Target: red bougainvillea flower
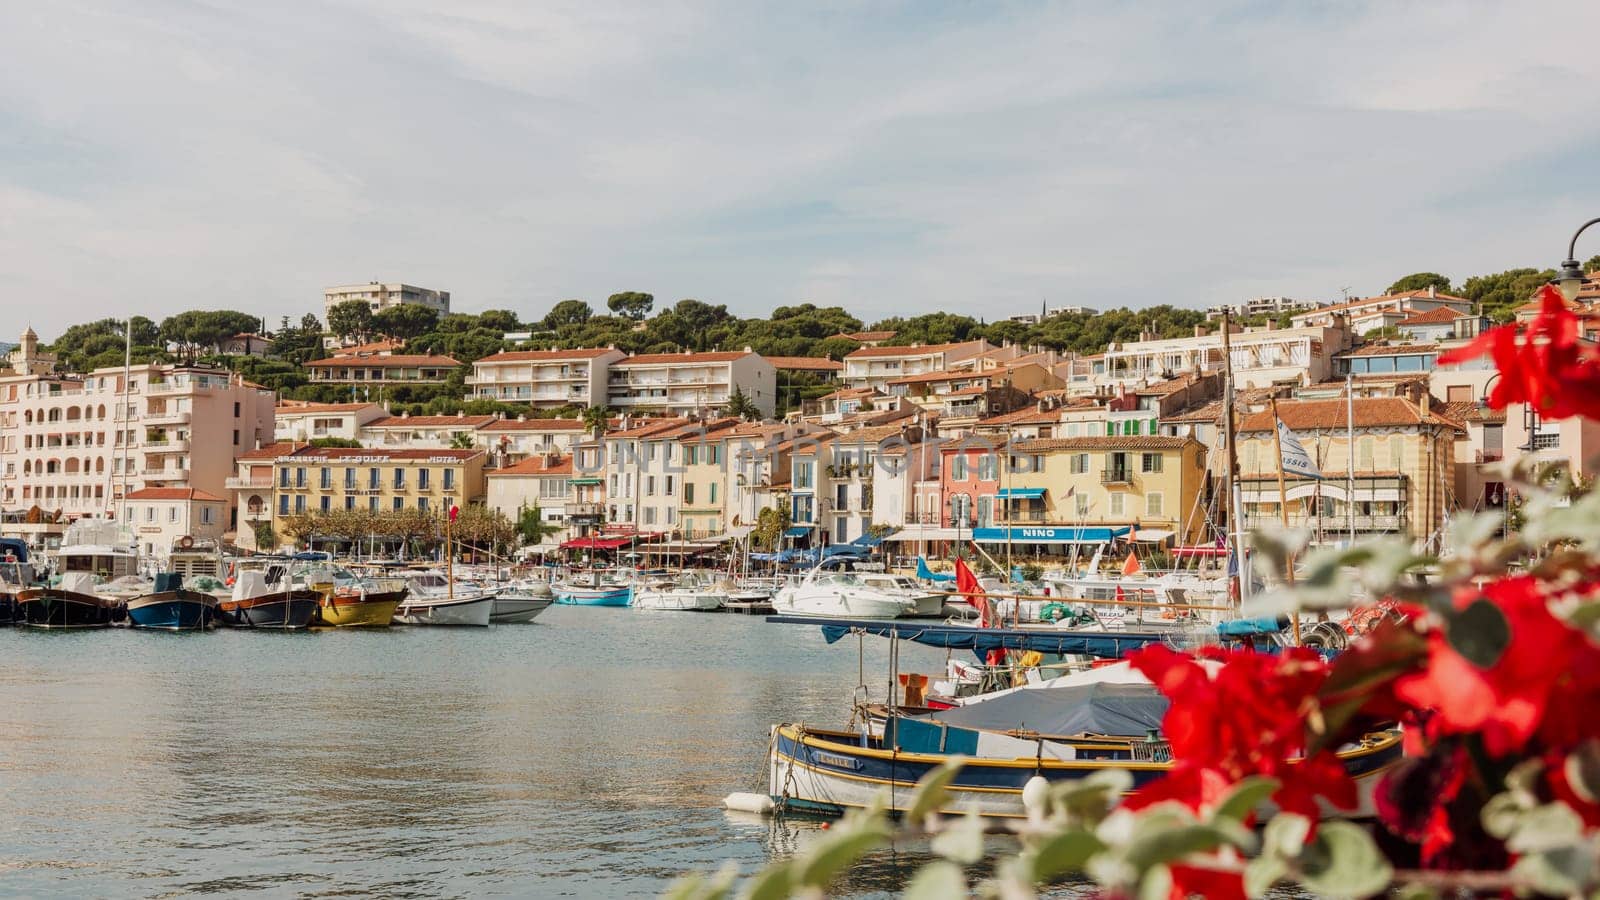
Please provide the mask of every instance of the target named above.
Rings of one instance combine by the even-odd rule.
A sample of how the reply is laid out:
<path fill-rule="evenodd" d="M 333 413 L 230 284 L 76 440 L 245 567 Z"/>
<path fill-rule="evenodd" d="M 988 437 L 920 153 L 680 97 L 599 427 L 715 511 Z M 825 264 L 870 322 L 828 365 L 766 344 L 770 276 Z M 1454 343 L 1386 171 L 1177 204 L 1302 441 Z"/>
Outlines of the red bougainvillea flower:
<path fill-rule="evenodd" d="M 1266 775 L 1282 782 L 1273 799 L 1281 809 L 1317 819 L 1320 814 L 1319 797 L 1343 809 L 1356 805 L 1356 787 L 1331 750 L 1300 760 L 1306 744 L 1305 722 L 1329 668 L 1312 650 L 1294 649 L 1275 656 L 1247 650 L 1217 651 L 1208 654 L 1222 663 L 1213 673 L 1191 656 L 1153 644 L 1130 655 L 1131 664 L 1145 674 L 1171 702 L 1163 721 L 1163 732 L 1171 745 L 1175 765 L 1170 773 L 1132 796 L 1128 805 L 1136 809 L 1161 800 L 1178 800 L 1198 810 L 1217 801 L 1234 782 L 1252 775 Z"/>
<path fill-rule="evenodd" d="M 1541 307 L 1537 316 L 1519 335 L 1519 325 L 1507 325 L 1489 329 L 1468 345 L 1438 356 L 1439 365 L 1461 362 L 1489 354 L 1500 374 L 1487 398 L 1491 407 L 1502 410 L 1510 403 L 1530 403 L 1547 419 L 1562 419 L 1577 416 L 1600 418 L 1600 351 L 1579 341 L 1579 318 L 1556 287 L 1546 284 L 1537 295 Z"/>
<path fill-rule="evenodd" d="M 1434 735 L 1481 733 L 1485 749 L 1496 758 L 1521 750 L 1538 731 L 1566 745 L 1599 729 L 1593 705 L 1600 691 L 1600 648 L 1551 612 L 1545 586 L 1534 577 L 1525 575 L 1496 580 L 1479 588 L 1463 587 L 1454 597 L 1456 609 L 1463 609 L 1480 597 L 1494 604 L 1505 617 L 1510 638 L 1502 654 L 1489 667 L 1481 668 L 1452 648 L 1445 627 L 1435 627 L 1429 634 L 1428 661 L 1423 671 L 1398 679 L 1394 694 L 1403 701 L 1435 711 L 1428 724 Z"/>
<path fill-rule="evenodd" d="M 1168 900 L 1185 900 L 1192 897 L 1200 897 L 1209 900 L 1247 900 L 1248 895 L 1245 890 L 1242 872 L 1237 869 L 1227 870 L 1210 868 L 1200 865 L 1173 864 L 1168 868 L 1173 878 Z"/>
<path fill-rule="evenodd" d="M 1459 794 L 1470 766 L 1465 750 L 1458 745 L 1440 748 L 1428 757 L 1408 759 L 1385 774 L 1373 796 L 1378 817 L 1393 834 L 1420 846 L 1421 860 L 1425 865 L 1433 862 L 1453 844 L 1456 836 L 1451 821 L 1451 803 Z"/>

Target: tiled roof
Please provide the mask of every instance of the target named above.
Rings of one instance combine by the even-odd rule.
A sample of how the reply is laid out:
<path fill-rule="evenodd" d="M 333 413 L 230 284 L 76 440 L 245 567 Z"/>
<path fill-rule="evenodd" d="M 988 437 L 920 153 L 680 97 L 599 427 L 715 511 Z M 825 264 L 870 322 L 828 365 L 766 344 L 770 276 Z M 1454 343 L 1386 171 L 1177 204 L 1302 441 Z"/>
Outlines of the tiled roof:
<path fill-rule="evenodd" d="M 938 396 L 947 397 L 957 397 L 974 396 L 984 394 L 988 389 L 985 385 L 972 385 L 971 386 L 939 393 Z"/>
<path fill-rule="evenodd" d="M 431 427 L 440 427 L 457 426 L 465 428 L 477 428 L 489 425 L 497 420 L 492 415 L 476 416 L 435 415 L 437 416 L 387 416 L 376 419 L 366 424 L 362 428 Z"/>
<path fill-rule="evenodd" d="M 1161 381 L 1136 389 L 1134 393 L 1140 395 L 1159 396 L 1163 397 L 1184 389 L 1200 381 L 1202 377 L 1190 372 L 1183 375 Z"/>
<path fill-rule="evenodd" d="M 374 448 L 322 448 L 307 446 L 288 455 L 293 458 L 320 459 L 374 458 L 396 460 L 444 460 L 463 461 L 483 455 L 483 451 L 459 449 L 432 449 L 410 448 L 396 449 Z"/>
<path fill-rule="evenodd" d="M 517 419 L 498 419 L 483 426 L 481 430 L 493 432 L 518 431 L 568 431 L 581 432 L 587 429 L 583 420 L 559 418 L 532 418 L 527 420 Z"/>
<path fill-rule="evenodd" d="M 305 363 L 306 367 L 321 367 L 326 368 L 345 367 L 403 368 L 408 367 L 430 367 L 439 368 L 460 366 L 460 362 L 448 356 L 430 355 L 389 355 L 391 356 L 339 357 L 316 360 Z"/>
<path fill-rule="evenodd" d="M 627 429 L 609 432 L 604 436 L 609 439 L 614 438 L 631 439 L 651 436 L 681 427 L 689 421 L 683 418 L 653 419 L 641 424 L 637 424 Z"/>
<path fill-rule="evenodd" d="M 333 413 L 352 412 L 376 406 L 378 404 L 361 402 L 343 403 L 318 403 L 290 400 L 279 400 L 276 405 L 277 414 L 318 413 Z"/>
<path fill-rule="evenodd" d="M 841 399 L 850 399 L 869 396 L 886 396 L 874 388 L 866 387 L 858 388 L 843 388 L 822 396 L 818 400 Z"/>
<path fill-rule="evenodd" d="M 846 355 L 846 359 L 880 357 L 921 356 L 947 352 L 951 350 L 976 346 L 980 341 L 973 341 L 917 346 L 890 346 L 862 347 Z"/>
<path fill-rule="evenodd" d="M 534 455 L 513 465 L 488 472 L 488 477 L 521 476 L 549 476 L 573 474 L 573 458 L 569 455 L 561 456 L 551 460 L 541 455 Z"/>
<path fill-rule="evenodd" d="M 502 363 L 569 360 L 578 359 L 593 359 L 616 351 L 611 348 L 582 348 L 584 349 L 507 351 L 480 358 L 476 363 Z"/>
<path fill-rule="evenodd" d="M 766 360 L 777 369 L 797 371 L 841 371 L 844 363 L 823 357 L 808 357 L 764 356 Z"/>
<path fill-rule="evenodd" d="M 246 451 L 236 456 L 236 460 L 271 460 L 291 453 L 300 445 L 295 442 L 279 442 Z"/>
<path fill-rule="evenodd" d="M 1157 450 L 1180 449 L 1196 441 L 1190 437 L 1158 436 L 1108 435 L 1023 440 L 1016 444 L 1014 449 L 1021 452 L 1064 450 Z"/>
<path fill-rule="evenodd" d="M 886 383 L 895 384 L 936 383 L 945 381 L 975 379 L 988 379 L 1001 374 L 1001 370 L 991 370 L 980 372 L 975 372 L 970 371 L 942 371 L 903 376 L 891 379 Z"/>
<path fill-rule="evenodd" d="M 742 420 L 737 417 L 723 417 L 700 423 L 692 423 L 681 428 L 677 433 L 664 435 L 666 437 L 688 442 L 715 440 L 720 440 L 729 434 Z"/>
<path fill-rule="evenodd" d="M 1032 406 L 979 420 L 976 424 L 980 427 L 997 426 L 1021 424 L 1054 424 L 1060 422 L 1060 409 L 1040 410 Z"/>
<path fill-rule="evenodd" d="M 396 351 L 404 348 L 404 341 L 385 340 L 376 342 L 337 348 L 333 351 L 333 355 L 337 357 L 367 355 Z"/>
<path fill-rule="evenodd" d="M 628 357 L 612 364 L 613 367 L 626 367 L 638 365 L 671 364 L 675 363 L 694 364 L 728 362 L 755 355 L 752 351 L 717 351 L 719 352 L 642 354 Z"/>
<path fill-rule="evenodd" d="M 1398 323 L 1402 327 L 1406 326 L 1452 324 L 1458 318 L 1472 315 L 1468 313 L 1461 313 L 1448 306 L 1440 306 L 1430 310 L 1414 314 Z"/>
<path fill-rule="evenodd" d="M 1353 404 L 1354 427 L 1436 425 L 1441 424 L 1458 428 L 1458 423 L 1434 413 L 1424 414 L 1419 406 L 1404 398 L 1392 397 L 1356 398 L 1351 401 L 1344 398 L 1324 400 L 1291 400 L 1278 402 L 1278 415 L 1291 431 L 1328 431 L 1346 427 L 1349 421 L 1348 404 Z M 1237 428 L 1237 432 L 1270 432 L 1273 427 L 1273 416 L 1269 409 L 1244 416 Z"/>
<path fill-rule="evenodd" d="M 851 431 L 839 436 L 839 443 L 845 445 L 878 443 L 903 433 L 902 425 L 892 425 L 869 426 Z"/>
<path fill-rule="evenodd" d="M 226 502 L 221 498 L 196 488 L 145 488 L 128 493 L 126 500 L 162 500 L 167 501 L 176 500 L 210 502 Z"/>

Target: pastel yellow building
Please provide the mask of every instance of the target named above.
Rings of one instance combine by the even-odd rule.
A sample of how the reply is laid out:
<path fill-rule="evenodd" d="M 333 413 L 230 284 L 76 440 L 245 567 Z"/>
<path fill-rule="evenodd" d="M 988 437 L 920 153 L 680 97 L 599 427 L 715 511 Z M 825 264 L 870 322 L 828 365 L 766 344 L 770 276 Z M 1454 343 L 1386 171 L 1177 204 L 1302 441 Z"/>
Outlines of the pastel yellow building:
<path fill-rule="evenodd" d="M 273 461 L 274 527 L 281 536 L 281 521 L 288 516 L 348 510 L 379 512 L 412 508 L 434 513 L 484 500 L 486 489 L 484 469 L 485 453 L 477 450 L 324 448 L 306 446 Z"/>
<path fill-rule="evenodd" d="M 1144 539 L 1188 544 L 1207 539 L 1205 499 L 1207 495 L 1206 448 L 1193 438 L 1162 436 L 1101 436 L 1027 439 L 1012 444 L 1010 471 L 1003 474 L 998 491 L 997 520 L 1013 527 L 1013 541 L 1024 542 L 1031 528 L 1051 537 L 1062 527 L 1136 529 Z"/>

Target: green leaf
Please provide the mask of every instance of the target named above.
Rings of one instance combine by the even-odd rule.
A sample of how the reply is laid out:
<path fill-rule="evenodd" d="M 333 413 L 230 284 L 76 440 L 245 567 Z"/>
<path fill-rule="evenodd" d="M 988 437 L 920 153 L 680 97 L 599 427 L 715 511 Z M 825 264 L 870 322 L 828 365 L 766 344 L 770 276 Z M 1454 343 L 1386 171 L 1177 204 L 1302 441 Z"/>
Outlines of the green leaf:
<path fill-rule="evenodd" d="M 1251 860 L 1246 864 L 1243 876 L 1245 892 L 1252 898 L 1261 897 L 1289 872 L 1289 863 L 1278 857 L 1265 855 Z"/>
<path fill-rule="evenodd" d="M 790 859 L 778 862 L 767 867 L 756 875 L 741 894 L 742 900 L 785 900 L 795 893 L 795 883 L 796 859 Z"/>
<path fill-rule="evenodd" d="M 961 868 L 953 863 L 940 861 L 927 864 L 906 884 L 903 896 L 904 900 L 945 900 L 967 896 L 968 886 Z"/>
<path fill-rule="evenodd" d="M 1600 799 L 1600 741 L 1589 739 L 1581 744 L 1564 759 L 1563 770 L 1568 784 L 1579 797 L 1592 803 Z"/>
<path fill-rule="evenodd" d="M 954 862 L 969 865 L 981 860 L 984 854 L 984 823 L 974 811 L 951 823 L 931 840 L 930 849 L 936 854 Z"/>
<path fill-rule="evenodd" d="M 1243 821 L 1254 813 L 1257 808 L 1270 797 L 1280 784 L 1278 780 L 1263 776 L 1250 776 L 1236 783 L 1225 798 L 1217 806 L 1212 815 L 1212 819 L 1227 818 L 1237 821 Z"/>
<path fill-rule="evenodd" d="M 949 796 L 947 788 L 968 760 L 966 756 L 954 755 L 923 777 L 919 783 L 914 797 L 905 817 L 908 822 L 918 825 L 925 816 L 942 808 Z"/>
<path fill-rule="evenodd" d="M 1036 882 L 1044 882 L 1063 874 L 1081 871 L 1089 859 L 1105 848 L 1105 844 L 1091 832 L 1074 830 L 1055 834 L 1032 850 L 1028 855 L 1031 860 L 1031 875 Z"/>
<path fill-rule="evenodd" d="M 1456 652 L 1480 669 L 1489 669 L 1501 658 L 1511 639 L 1509 624 L 1503 612 L 1490 601 L 1479 596 L 1464 609 L 1447 616 L 1447 641 Z"/>
<path fill-rule="evenodd" d="M 1139 900 L 1167 900 L 1170 896 L 1172 889 L 1172 876 L 1169 868 L 1164 865 L 1157 865 L 1145 871 L 1140 879 L 1137 894 Z"/>
<path fill-rule="evenodd" d="M 1572 846 L 1556 850 L 1525 855 L 1512 866 L 1511 875 L 1520 882 L 1532 887 L 1541 894 L 1556 896 L 1579 896 L 1584 885 L 1593 877 L 1592 851 L 1582 846 Z"/>
<path fill-rule="evenodd" d="M 867 822 L 856 828 L 842 831 L 835 829 L 828 838 L 816 845 L 800 862 L 795 881 L 796 886 L 827 887 L 833 878 L 868 852 L 886 843 L 889 836 L 881 822 Z"/>
<path fill-rule="evenodd" d="M 1156 865 L 1179 859 L 1192 853 L 1210 851 L 1229 843 L 1228 836 L 1221 830 L 1211 825 L 1191 824 L 1155 829 L 1146 829 L 1147 833 L 1141 834 L 1136 829 L 1136 835 L 1125 850 L 1126 859 L 1141 871 Z"/>
<path fill-rule="evenodd" d="M 1267 823 L 1263 830 L 1262 843 L 1262 856 L 1286 859 L 1293 859 L 1299 856 L 1311 831 L 1312 821 L 1305 816 L 1293 813 L 1280 813 Z"/>
<path fill-rule="evenodd" d="M 1304 886 L 1319 895 L 1335 897 L 1366 897 L 1385 891 L 1393 877 L 1393 868 L 1364 829 L 1348 821 L 1333 820 L 1322 823 L 1315 838 L 1302 855 L 1300 879 Z"/>
<path fill-rule="evenodd" d="M 1486 832 L 1490 835 L 1504 840 L 1514 832 L 1522 818 L 1527 814 L 1527 808 L 1514 793 L 1509 791 L 1497 794 L 1486 801 L 1480 813 L 1480 820 Z"/>
<path fill-rule="evenodd" d="M 1551 802 L 1537 807 L 1528 811 L 1520 817 L 1515 830 L 1506 841 L 1507 849 L 1515 853 L 1529 853 L 1549 850 L 1567 846 L 1580 840 L 1583 829 L 1583 821 L 1577 812 L 1563 802 Z"/>
<path fill-rule="evenodd" d="M 731 863 L 724 865 L 715 876 L 709 879 L 697 873 L 688 875 L 677 880 L 664 895 L 664 900 L 724 900 L 729 897 L 738 873 L 737 866 Z"/>

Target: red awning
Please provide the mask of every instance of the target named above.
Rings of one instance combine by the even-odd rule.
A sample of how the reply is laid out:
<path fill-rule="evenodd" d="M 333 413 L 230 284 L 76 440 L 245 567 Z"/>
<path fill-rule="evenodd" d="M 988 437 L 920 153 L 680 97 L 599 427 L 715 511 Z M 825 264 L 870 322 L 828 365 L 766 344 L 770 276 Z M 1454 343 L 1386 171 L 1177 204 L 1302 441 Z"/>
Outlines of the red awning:
<path fill-rule="evenodd" d="M 1207 545 L 1199 546 L 1183 546 L 1172 548 L 1171 555 L 1178 558 L 1191 557 L 1226 557 L 1229 552 L 1226 548 Z"/>
<path fill-rule="evenodd" d="M 634 539 L 630 537 L 616 537 L 608 538 L 584 537 L 565 541 L 559 546 L 564 549 L 601 550 L 615 550 L 629 545 Z"/>

